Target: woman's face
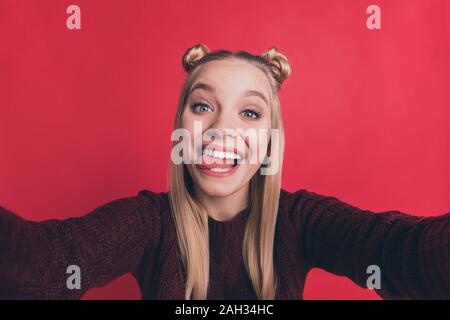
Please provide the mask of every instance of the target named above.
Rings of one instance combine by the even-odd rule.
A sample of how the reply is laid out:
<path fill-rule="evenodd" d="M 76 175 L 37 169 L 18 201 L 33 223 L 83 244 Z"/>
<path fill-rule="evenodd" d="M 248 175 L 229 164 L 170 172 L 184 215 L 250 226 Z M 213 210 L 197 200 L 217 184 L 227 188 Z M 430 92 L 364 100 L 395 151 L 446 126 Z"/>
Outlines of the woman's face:
<path fill-rule="evenodd" d="M 246 61 L 235 59 L 227 59 L 208 62 L 201 66 L 188 94 L 181 118 L 181 127 L 188 130 L 192 139 L 189 157 L 192 162 L 187 167 L 196 188 L 200 188 L 204 193 L 213 196 L 227 196 L 247 186 L 250 180 L 260 167 L 258 151 L 266 155 L 271 126 L 270 85 L 266 75 L 260 69 Z M 206 132 L 213 133 L 214 138 L 205 138 Z M 194 148 L 194 141 L 197 141 L 198 148 Z"/>

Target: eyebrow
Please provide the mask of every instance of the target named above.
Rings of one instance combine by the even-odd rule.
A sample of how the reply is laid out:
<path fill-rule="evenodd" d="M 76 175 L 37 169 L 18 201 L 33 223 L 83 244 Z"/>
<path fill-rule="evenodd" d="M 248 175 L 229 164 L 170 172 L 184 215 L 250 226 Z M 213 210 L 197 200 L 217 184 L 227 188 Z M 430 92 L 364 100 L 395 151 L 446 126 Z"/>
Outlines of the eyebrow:
<path fill-rule="evenodd" d="M 192 87 L 189 93 L 190 95 L 194 90 L 201 89 L 211 92 L 215 92 L 215 88 L 210 85 L 209 85 L 205 83 L 199 82 L 192 86 Z M 259 91 L 255 90 L 246 90 L 243 95 L 245 97 L 251 96 L 255 96 L 260 98 L 264 101 L 267 106 L 268 104 L 268 100 L 264 94 Z"/>
<path fill-rule="evenodd" d="M 260 98 L 264 101 L 266 105 L 268 105 L 268 101 L 264 94 L 256 90 L 246 90 L 244 94 L 244 96 L 255 96 Z"/>

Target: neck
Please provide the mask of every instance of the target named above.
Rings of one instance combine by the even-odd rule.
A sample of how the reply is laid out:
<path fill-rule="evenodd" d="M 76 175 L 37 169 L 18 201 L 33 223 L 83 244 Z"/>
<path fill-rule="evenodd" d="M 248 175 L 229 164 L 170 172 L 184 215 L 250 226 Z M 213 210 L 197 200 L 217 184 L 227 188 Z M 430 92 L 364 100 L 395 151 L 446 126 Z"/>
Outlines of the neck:
<path fill-rule="evenodd" d="M 233 219 L 238 213 L 247 208 L 249 201 L 249 184 L 248 184 L 231 194 L 224 196 L 212 196 L 205 193 L 199 188 L 195 188 L 195 194 L 197 199 L 204 207 L 207 211 L 208 215 L 212 218 L 218 221 L 227 221 Z"/>

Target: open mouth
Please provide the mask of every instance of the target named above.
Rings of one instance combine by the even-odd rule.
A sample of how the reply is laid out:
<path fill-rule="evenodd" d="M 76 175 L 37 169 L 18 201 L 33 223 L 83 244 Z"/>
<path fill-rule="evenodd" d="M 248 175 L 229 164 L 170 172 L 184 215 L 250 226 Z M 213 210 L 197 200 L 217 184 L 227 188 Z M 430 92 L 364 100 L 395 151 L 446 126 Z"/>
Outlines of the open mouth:
<path fill-rule="evenodd" d="M 224 174 L 228 175 L 235 172 L 239 166 L 242 158 L 240 154 L 236 150 L 212 147 L 208 147 L 203 149 L 199 164 L 197 164 L 198 169 L 205 173 Z"/>

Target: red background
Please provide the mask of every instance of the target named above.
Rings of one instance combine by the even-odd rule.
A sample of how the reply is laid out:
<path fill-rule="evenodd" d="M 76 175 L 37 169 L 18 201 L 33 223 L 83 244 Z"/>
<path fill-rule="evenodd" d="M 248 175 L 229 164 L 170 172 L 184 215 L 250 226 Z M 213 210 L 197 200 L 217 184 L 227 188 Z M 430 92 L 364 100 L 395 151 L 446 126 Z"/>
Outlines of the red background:
<path fill-rule="evenodd" d="M 205 43 L 212 49 L 244 49 L 257 54 L 274 45 L 289 57 L 294 71 L 280 93 L 287 136 L 283 186 L 290 191 L 302 188 L 337 197 L 356 206 L 376 211 L 398 210 L 417 215 L 438 215 L 450 209 L 450 80 L 450 2 L 446 0 L 347 1 L 174 1 L 96 1 L 0 0 L 0 203 L 26 218 L 36 220 L 84 215 L 97 206 L 117 198 L 136 194 L 139 189 L 166 190 L 166 172 L 170 149 L 170 134 L 180 87 L 184 77 L 179 59 L 187 48 L 199 42 Z M 308 299 L 376 299 L 374 292 L 358 288 L 348 280 L 314 269 L 309 275 L 304 296 Z M 138 287 L 129 274 L 103 288 L 91 290 L 84 298 L 140 298 Z M 366 25 L 366 7 L 371 4 L 380 5 L 382 12 L 382 30 L 367 30 Z M 74 3 L 81 7 L 82 30 L 69 31 L 66 27 L 66 7 Z"/>

